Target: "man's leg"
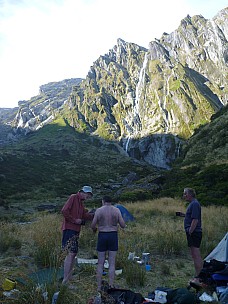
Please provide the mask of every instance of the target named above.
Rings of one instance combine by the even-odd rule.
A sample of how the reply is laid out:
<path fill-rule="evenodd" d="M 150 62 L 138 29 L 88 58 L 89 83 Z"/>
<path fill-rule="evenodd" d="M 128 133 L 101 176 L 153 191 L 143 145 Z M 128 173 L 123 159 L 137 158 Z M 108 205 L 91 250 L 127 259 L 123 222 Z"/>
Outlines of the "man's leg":
<path fill-rule="evenodd" d="M 109 284 L 112 288 L 114 284 L 115 270 L 115 263 L 117 251 L 109 251 L 109 259 L 108 257 L 109 265 Z"/>
<path fill-rule="evenodd" d="M 203 267 L 203 261 L 201 257 L 200 250 L 201 249 L 192 246 L 191 248 L 190 246 L 190 250 L 191 254 L 194 264 L 196 275 L 197 276 L 198 276 Z"/>
<path fill-rule="evenodd" d="M 78 232 L 68 229 L 63 231 L 62 243 L 62 247 L 64 251 L 67 250 L 68 252 L 66 258 L 65 256 L 64 265 L 64 277 L 62 283 L 65 284 L 71 279 L 75 262 L 75 258 L 77 254 L 78 250 L 78 242 L 79 232 Z"/>
<path fill-rule="evenodd" d="M 98 257 L 97 274 L 97 282 L 98 288 L 96 289 L 101 290 L 102 278 L 104 264 L 105 260 L 105 256 L 106 252 L 99 252 L 98 250 Z"/>
<path fill-rule="evenodd" d="M 62 283 L 65 284 L 68 282 L 72 275 L 75 261 L 75 258 L 77 254 L 75 253 L 69 252 L 64 261 L 64 277 Z"/>

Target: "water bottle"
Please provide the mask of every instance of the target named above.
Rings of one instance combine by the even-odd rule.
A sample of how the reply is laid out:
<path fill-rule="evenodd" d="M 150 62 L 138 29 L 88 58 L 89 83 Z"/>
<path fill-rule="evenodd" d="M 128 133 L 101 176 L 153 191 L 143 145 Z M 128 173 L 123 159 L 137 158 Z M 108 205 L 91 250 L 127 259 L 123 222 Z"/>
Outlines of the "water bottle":
<path fill-rule="evenodd" d="M 56 294 L 55 292 L 52 298 L 52 304 L 56 304 L 57 302 L 58 297 L 59 293 L 60 292 L 56 292 Z"/>

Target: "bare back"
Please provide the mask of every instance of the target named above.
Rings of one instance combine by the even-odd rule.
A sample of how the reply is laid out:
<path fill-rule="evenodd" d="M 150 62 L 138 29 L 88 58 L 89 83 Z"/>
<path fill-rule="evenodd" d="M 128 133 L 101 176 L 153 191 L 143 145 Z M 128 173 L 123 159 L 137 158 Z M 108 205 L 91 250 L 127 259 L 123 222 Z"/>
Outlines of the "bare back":
<path fill-rule="evenodd" d="M 120 210 L 110 204 L 107 204 L 97 209 L 97 210 L 94 217 L 92 225 L 98 225 L 98 230 L 102 232 L 117 231 L 118 229 L 118 224 L 123 228 L 125 227 L 125 223 L 122 217 Z"/>

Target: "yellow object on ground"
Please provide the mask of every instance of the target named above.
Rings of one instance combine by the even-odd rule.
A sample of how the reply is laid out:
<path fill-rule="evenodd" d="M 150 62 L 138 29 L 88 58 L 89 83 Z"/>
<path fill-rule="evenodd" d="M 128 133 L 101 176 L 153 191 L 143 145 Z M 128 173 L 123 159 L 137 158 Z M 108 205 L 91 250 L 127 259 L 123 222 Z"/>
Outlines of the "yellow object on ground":
<path fill-rule="evenodd" d="M 10 279 L 6 278 L 3 283 L 2 286 L 3 290 L 8 291 L 12 290 L 13 289 L 16 287 L 16 282 Z"/>

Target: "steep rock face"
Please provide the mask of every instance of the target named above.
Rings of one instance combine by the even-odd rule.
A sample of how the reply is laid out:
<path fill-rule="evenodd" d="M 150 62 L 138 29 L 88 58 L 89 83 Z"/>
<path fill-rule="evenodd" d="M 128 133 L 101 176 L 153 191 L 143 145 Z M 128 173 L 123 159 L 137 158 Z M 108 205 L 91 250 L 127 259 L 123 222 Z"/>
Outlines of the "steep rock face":
<path fill-rule="evenodd" d="M 177 138 L 189 138 L 197 127 L 209 121 L 212 114 L 216 112 L 227 103 L 227 21 L 228 9 L 224 9 L 211 20 L 206 20 L 201 16 L 187 17 L 181 21 L 179 28 L 171 34 L 164 33 L 161 39 L 150 42 L 148 50 L 135 44 L 118 39 L 116 46 L 106 54 L 95 61 L 83 83 L 72 94 L 66 105 L 64 115 L 68 118 L 71 125 L 78 129 L 98 135 L 106 139 L 118 141 L 129 154 L 157 166 L 165 168 L 169 167 L 169 163 L 176 157 L 177 148 L 181 141 Z M 171 137 L 175 143 L 171 154 L 169 141 Z M 168 159 L 159 156 L 162 155 L 169 155 Z M 145 149 L 154 153 L 143 153 Z"/>
<path fill-rule="evenodd" d="M 137 159 L 142 160 L 154 166 L 165 169 L 169 169 L 171 164 L 179 155 L 181 145 L 181 141 L 176 137 L 169 134 L 156 134 L 146 137 L 138 139 L 140 140 L 133 139 L 129 140 L 128 146 L 126 150 L 130 156 Z"/>
<path fill-rule="evenodd" d="M 18 108 L 0 108 L 0 146 L 8 143 L 15 140 L 16 139 L 15 135 L 15 131 L 14 128 L 12 128 L 11 124 L 14 119 L 16 114 L 17 114 Z"/>
<path fill-rule="evenodd" d="M 26 132 L 37 130 L 54 119 L 56 113 L 61 113 L 76 130 L 90 133 L 119 144 L 128 154 L 156 166 L 167 168 L 176 156 L 181 144 L 181 138 L 187 139 L 192 135 L 195 129 L 209 121 L 211 116 L 227 103 L 228 87 L 227 78 L 228 66 L 227 25 L 228 7 L 220 12 L 211 20 L 207 20 L 201 16 L 187 17 L 183 19 L 177 30 L 170 34 L 164 33 L 161 38 L 149 43 L 149 49 L 118 39 L 117 44 L 106 54 L 95 61 L 85 80 L 78 79 L 66 80 L 62 82 L 49 84 L 41 86 L 40 95 L 19 103 L 19 110 L 13 126 Z"/>
<path fill-rule="evenodd" d="M 169 35 L 164 33 L 159 42 L 164 46 L 168 53 L 172 64 L 175 65 L 175 62 L 180 62 L 183 66 L 187 66 L 191 69 L 205 77 L 205 84 L 213 93 L 217 95 L 222 104 L 226 104 L 228 99 L 228 95 L 227 89 L 223 90 L 227 85 L 227 68 L 228 60 L 227 56 L 228 48 L 228 25 L 227 21 L 228 15 L 228 7 L 220 12 L 211 20 L 206 20 L 201 16 L 187 17 L 181 21 L 181 24 L 178 29 Z M 212 97 L 211 100 L 213 104 Z"/>
<path fill-rule="evenodd" d="M 72 91 L 72 87 L 79 84 L 82 80 L 77 78 L 75 79 L 68 79 L 58 82 L 54 82 L 50 83 L 40 86 L 40 94 L 34 97 L 27 101 L 18 101 L 19 109 L 15 118 L 13 125 L 18 129 L 22 130 L 26 133 L 28 132 L 37 130 L 52 121 L 56 113 L 63 105 L 66 102 Z"/>

